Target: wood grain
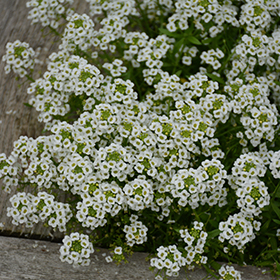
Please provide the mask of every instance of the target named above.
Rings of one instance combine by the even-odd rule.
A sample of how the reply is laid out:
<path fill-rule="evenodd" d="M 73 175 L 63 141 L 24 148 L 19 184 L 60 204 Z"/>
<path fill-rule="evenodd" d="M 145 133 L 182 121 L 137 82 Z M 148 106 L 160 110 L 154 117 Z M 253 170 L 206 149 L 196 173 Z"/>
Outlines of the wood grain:
<path fill-rule="evenodd" d="M 128 257 L 128 263 L 117 265 L 114 263 L 107 263 L 105 260 L 105 255 L 110 255 L 109 250 L 100 248 L 91 255 L 91 262 L 89 266 L 83 267 L 73 268 L 70 264 L 61 262 L 59 258 L 59 248 L 61 244 L 52 242 L 40 241 L 20 238 L 4 237 L 0 236 L 0 246 L 1 250 L 0 259 L 0 280 L 50 280 L 86 280 L 90 279 L 99 280 L 150 280 L 155 279 L 155 274 L 149 268 L 148 253 L 135 252 L 133 255 Z M 272 277 L 270 273 L 263 274 L 262 269 L 268 272 L 268 268 L 259 268 L 251 266 L 243 266 L 233 265 L 236 269 L 242 273 L 242 280 L 276 280 L 276 277 Z M 178 277 L 169 277 L 170 280 L 199 280 L 204 279 L 213 280 L 217 278 L 209 276 L 204 268 L 196 268 L 193 270 L 185 272 L 182 268 Z"/>
<path fill-rule="evenodd" d="M 13 148 L 13 142 L 23 135 L 34 138 L 42 135 L 43 125 L 37 121 L 37 113 L 35 109 L 22 105 L 28 103 L 29 97 L 27 93 L 28 82 L 22 83 L 22 80 L 17 81 L 15 75 L 11 73 L 6 75 L 4 69 L 5 65 L 2 61 L 2 56 L 5 54 L 7 42 L 13 42 L 17 39 L 28 43 L 35 51 L 39 46 L 42 50 L 39 59 L 44 60 L 53 52 L 57 50 L 58 43 L 58 38 L 54 37 L 46 31 L 42 32 L 42 27 L 40 24 L 32 25 L 30 20 L 26 18 L 29 10 L 26 6 L 26 0 L 0 0 L 0 59 L 1 57 L 0 66 L 0 153 L 10 154 Z M 9 205 L 9 198 L 17 192 L 14 190 L 8 195 L 0 189 L 0 223 L 4 223 L 4 229 L 1 234 L 15 235 L 26 234 L 30 233 L 30 230 L 23 227 L 12 226 L 11 219 L 6 217 L 6 209 Z M 40 223 L 32 231 L 32 235 L 46 239 L 49 235 L 49 229 L 44 228 Z M 88 11 L 88 6 L 86 2 L 82 0 L 76 0 L 73 6 L 77 12 L 82 13 Z M 45 65 L 40 66 L 36 66 L 34 73 L 34 78 L 38 78 L 45 70 Z M 6 112 L 12 112 L 9 114 Z"/>

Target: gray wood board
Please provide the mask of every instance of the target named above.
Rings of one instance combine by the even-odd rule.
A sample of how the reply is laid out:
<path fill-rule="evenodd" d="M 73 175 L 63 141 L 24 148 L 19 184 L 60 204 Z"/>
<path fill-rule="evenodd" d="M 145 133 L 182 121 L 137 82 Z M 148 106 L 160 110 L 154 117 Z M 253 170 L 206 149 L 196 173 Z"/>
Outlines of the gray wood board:
<path fill-rule="evenodd" d="M 3 280 L 60 280 L 96 280 L 150 280 L 154 279 L 154 273 L 149 270 L 149 262 L 147 259 L 148 253 L 135 253 L 128 258 L 128 263 L 117 265 L 114 263 L 107 263 L 105 260 L 105 253 L 107 257 L 111 253 L 105 249 L 99 249 L 99 252 L 94 252 L 91 257 L 91 261 L 90 266 L 74 268 L 70 264 L 61 262 L 59 258 L 59 249 L 61 244 L 57 243 L 27 239 L 0 236 L 0 246 L 1 250 L 0 259 L 0 279 Z M 250 266 L 241 267 L 234 265 L 236 269 L 242 273 L 242 280 L 272 280 L 277 278 L 272 277 L 269 273 L 263 274 L 263 269 Z M 207 278 L 208 274 L 204 269 L 197 268 L 194 270 L 185 272 L 181 269 L 179 277 L 170 277 L 169 280 L 189 280 L 216 279 L 212 277 Z"/>
<path fill-rule="evenodd" d="M 12 73 L 6 75 L 4 69 L 5 65 L 2 58 L 6 51 L 6 46 L 7 42 L 14 42 L 16 39 L 29 43 L 34 50 L 40 47 L 41 51 L 39 59 L 44 60 L 53 52 L 57 50 L 58 43 L 52 43 L 59 40 L 47 31 L 41 32 L 42 26 L 39 24 L 31 25 L 31 20 L 27 19 L 29 9 L 25 7 L 27 0 L 0 0 L 0 94 L 0 153 L 4 153 L 8 156 L 11 152 L 13 148 L 13 143 L 22 135 L 35 138 L 42 134 L 43 125 L 37 121 L 37 111 L 22 104 L 27 103 L 30 97 L 27 93 L 29 82 L 24 82 L 21 78 L 19 81 L 15 80 L 16 76 Z M 9 198 L 17 192 L 14 190 L 9 194 L 5 193 L 0 187 L 0 222 L 4 223 L 4 234 L 29 234 L 31 230 L 22 226 L 15 226 L 11 223 L 11 219 L 6 216 L 6 210 L 9 205 Z M 38 224 L 32 230 L 32 234 L 42 238 L 47 238 L 49 235 L 49 229 L 45 228 L 42 224 Z M 77 12 L 82 13 L 88 11 L 88 5 L 84 0 L 75 1 L 74 7 Z M 37 79 L 46 69 L 46 64 L 35 67 L 34 76 Z M 60 237 L 60 234 L 55 235 Z M 2 185 L 0 180 L 0 186 Z"/>

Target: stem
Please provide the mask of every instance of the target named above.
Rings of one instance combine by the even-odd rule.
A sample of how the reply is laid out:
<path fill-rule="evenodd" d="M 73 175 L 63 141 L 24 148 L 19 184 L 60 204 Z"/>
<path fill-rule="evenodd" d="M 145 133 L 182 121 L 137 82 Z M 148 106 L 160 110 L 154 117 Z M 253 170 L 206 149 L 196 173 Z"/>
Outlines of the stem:
<path fill-rule="evenodd" d="M 198 222 L 202 222 L 201 221 L 198 214 L 197 214 L 195 210 L 193 210 L 193 213 L 196 218 Z M 202 213 L 201 212 L 201 214 L 202 214 Z"/>
<path fill-rule="evenodd" d="M 32 82 L 35 82 L 35 80 L 27 74 L 26 73 L 25 77 Z"/>
<path fill-rule="evenodd" d="M 146 17 L 147 13 L 146 13 L 142 10 L 140 5 L 139 0 L 136 0 L 137 8 L 140 10 L 141 18 L 143 20 L 139 21 L 138 18 L 136 18 L 135 19 L 140 26 L 141 26 L 142 30 L 146 32 L 146 33 L 150 33 L 148 34 L 150 37 L 154 37 L 151 35 L 155 32 L 150 28 L 149 21 L 149 20 L 147 16 Z M 141 23 L 144 22 L 144 25 Z M 145 31 L 147 30 L 148 32 Z"/>
<path fill-rule="evenodd" d="M 280 186 L 280 182 L 279 182 L 276 187 L 272 194 L 273 194 L 271 200 L 272 201 L 274 201 L 276 194 Z M 272 181 L 269 175 L 269 178 L 271 182 L 271 184 L 272 182 L 274 186 L 274 183 Z"/>
<path fill-rule="evenodd" d="M 62 35 L 52 27 L 50 26 L 48 26 L 51 31 L 52 32 L 56 35 L 60 37 L 62 37 Z"/>

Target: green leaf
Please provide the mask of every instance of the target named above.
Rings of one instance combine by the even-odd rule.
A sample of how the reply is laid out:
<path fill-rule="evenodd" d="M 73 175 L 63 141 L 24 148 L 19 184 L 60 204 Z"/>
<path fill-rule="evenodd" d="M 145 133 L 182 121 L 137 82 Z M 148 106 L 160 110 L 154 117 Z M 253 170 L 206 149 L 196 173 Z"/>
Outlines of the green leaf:
<path fill-rule="evenodd" d="M 276 206 L 274 201 L 272 201 L 271 204 L 272 208 L 277 215 L 279 219 L 280 217 L 280 209 Z"/>
<path fill-rule="evenodd" d="M 219 235 L 221 231 L 218 229 L 216 229 L 212 231 L 208 233 L 207 239 L 208 238 L 213 238 Z"/>
<path fill-rule="evenodd" d="M 269 226 L 271 220 L 267 220 L 262 226 L 260 230 L 260 232 L 266 232 Z"/>
<path fill-rule="evenodd" d="M 212 220 L 210 219 L 209 221 L 210 225 L 216 228 L 218 227 L 218 221 L 216 220 Z"/>
<path fill-rule="evenodd" d="M 33 108 L 33 106 L 28 103 L 23 103 L 24 105 L 28 107 Z"/>
<path fill-rule="evenodd" d="M 209 220 L 207 219 L 211 219 L 208 217 L 211 216 L 211 215 L 207 213 L 203 213 L 199 215 L 201 220 L 201 222 L 205 223 Z M 216 228 L 217 228 L 217 226 L 213 226 Z"/>
<path fill-rule="evenodd" d="M 163 66 L 166 67 L 172 67 L 173 65 L 174 64 L 164 62 Z"/>
<path fill-rule="evenodd" d="M 279 81 L 275 81 L 273 82 L 280 86 L 280 82 Z"/>
<path fill-rule="evenodd" d="M 201 45 L 202 44 L 196 37 L 192 36 L 188 36 L 187 39 L 187 40 L 193 44 L 197 45 Z"/>
<path fill-rule="evenodd" d="M 209 38 L 204 40 L 203 39 L 202 44 L 206 44 L 206 45 L 212 42 L 213 40 L 213 38 Z"/>
<path fill-rule="evenodd" d="M 221 267 L 222 266 L 218 263 L 214 261 L 212 261 L 209 263 L 217 272 Z"/>
<path fill-rule="evenodd" d="M 279 275 L 280 275 L 280 265 L 278 261 L 276 259 L 276 267 L 277 269 L 276 274 Z"/>
<path fill-rule="evenodd" d="M 219 279 L 216 274 L 215 272 L 219 270 L 221 266 L 220 264 L 218 268 L 216 265 L 217 269 L 215 268 L 214 267 L 215 265 L 212 267 L 216 270 L 214 271 L 208 267 L 209 266 L 204 264 L 203 266 L 208 273 L 208 277 L 206 278 L 202 278 L 204 279 L 208 279 L 211 274 L 214 278 Z M 214 263 L 217 264 L 219 263 Z"/>
<path fill-rule="evenodd" d="M 188 28 L 186 31 L 185 29 L 183 34 L 178 34 L 178 32 L 171 32 L 166 29 L 162 28 L 159 28 L 160 34 L 164 34 L 170 37 L 176 38 L 180 38 L 189 36 L 193 30 L 193 28 Z M 196 40 L 198 41 L 197 38 Z"/>
<path fill-rule="evenodd" d="M 182 70 L 178 70 L 175 74 L 175 76 L 176 74 L 179 78 L 182 72 Z"/>
<path fill-rule="evenodd" d="M 280 189 L 278 186 L 277 189 L 273 196 L 279 198 L 280 198 Z"/>
<path fill-rule="evenodd" d="M 262 267 L 266 267 L 271 266 L 271 261 L 264 261 L 262 262 L 257 262 L 257 266 Z"/>
<path fill-rule="evenodd" d="M 174 33 L 167 30 L 163 28 L 159 28 L 160 34 L 164 34 L 170 36 L 168 37 L 177 38 L 181 38 L 182 36 L 183 35 L 174 32 Z"/>
<path fill-rule="evenodd" d="M 210 73 L 206 73 L 206 75 L 214 81 L 216 81 L 222 84 L 226 84 L 225 83 L 222 78 L 219 77 L 215 75 Z"/>
<path fill-rule="evenodd" d="M 177 54 L 180 48 L 181 48 L 185 41 L 185 38 L 182 38 L 182 39 L 177 42 L 178 43 L 175 43 L 173 51 L 174 54 Z"/>
<path fill-rule="evenodd" d="M 273 237 L 270 239 L 270 243 L 273 250 L 277 250 L 278 245 L 277 247 L 277 241 L 275 237 Z"/>
<path fill-rule="evenodd" d="M 274 219 L 273 220 L 275 223 L 280 225 L 280 220 Z"/>

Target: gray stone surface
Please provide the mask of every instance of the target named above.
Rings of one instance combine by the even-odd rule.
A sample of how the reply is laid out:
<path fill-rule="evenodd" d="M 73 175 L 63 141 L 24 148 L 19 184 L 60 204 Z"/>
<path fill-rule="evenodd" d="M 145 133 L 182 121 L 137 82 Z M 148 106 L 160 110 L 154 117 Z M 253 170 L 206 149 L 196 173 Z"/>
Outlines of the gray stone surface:
<path fill-rule="evenodd" d="M 149 263 L 146 259 L 149 255 L 145 253 L 135 253 L 127 259 L 129 263 L 117 265 L 114 263 L 106 263 L 104 254 L 109 255 L 109 251 L 105 249 L 101 249 L 93 254 L 91 258 L 91 262 L 90 266 L 86 267 L 73 268 L 70 264 L 61 262 L 59 258 L 59 248 L 61 244 L 57 243 L 20 238 L 8 237 L 0 236 L 0 246 L 1 250 L 0 259 L 0 280 L 150 280 L 154 279 L 154 273 L 149 270 Z M 242 267 L 235 266 L 238 270 L 242 272 L 242 280 L 271 280 L 275 279 L 269 273 L 263 274 L 261 269 L 252 266 Z M 168 279 L 191 280 L 216 279 L 212 277 L 208 278 L 207 272 L 203 269 L 196 269 L 193 271 L 188 271 L 187 275 L 183 270 L 178 278 L 171 277 Z"/>

